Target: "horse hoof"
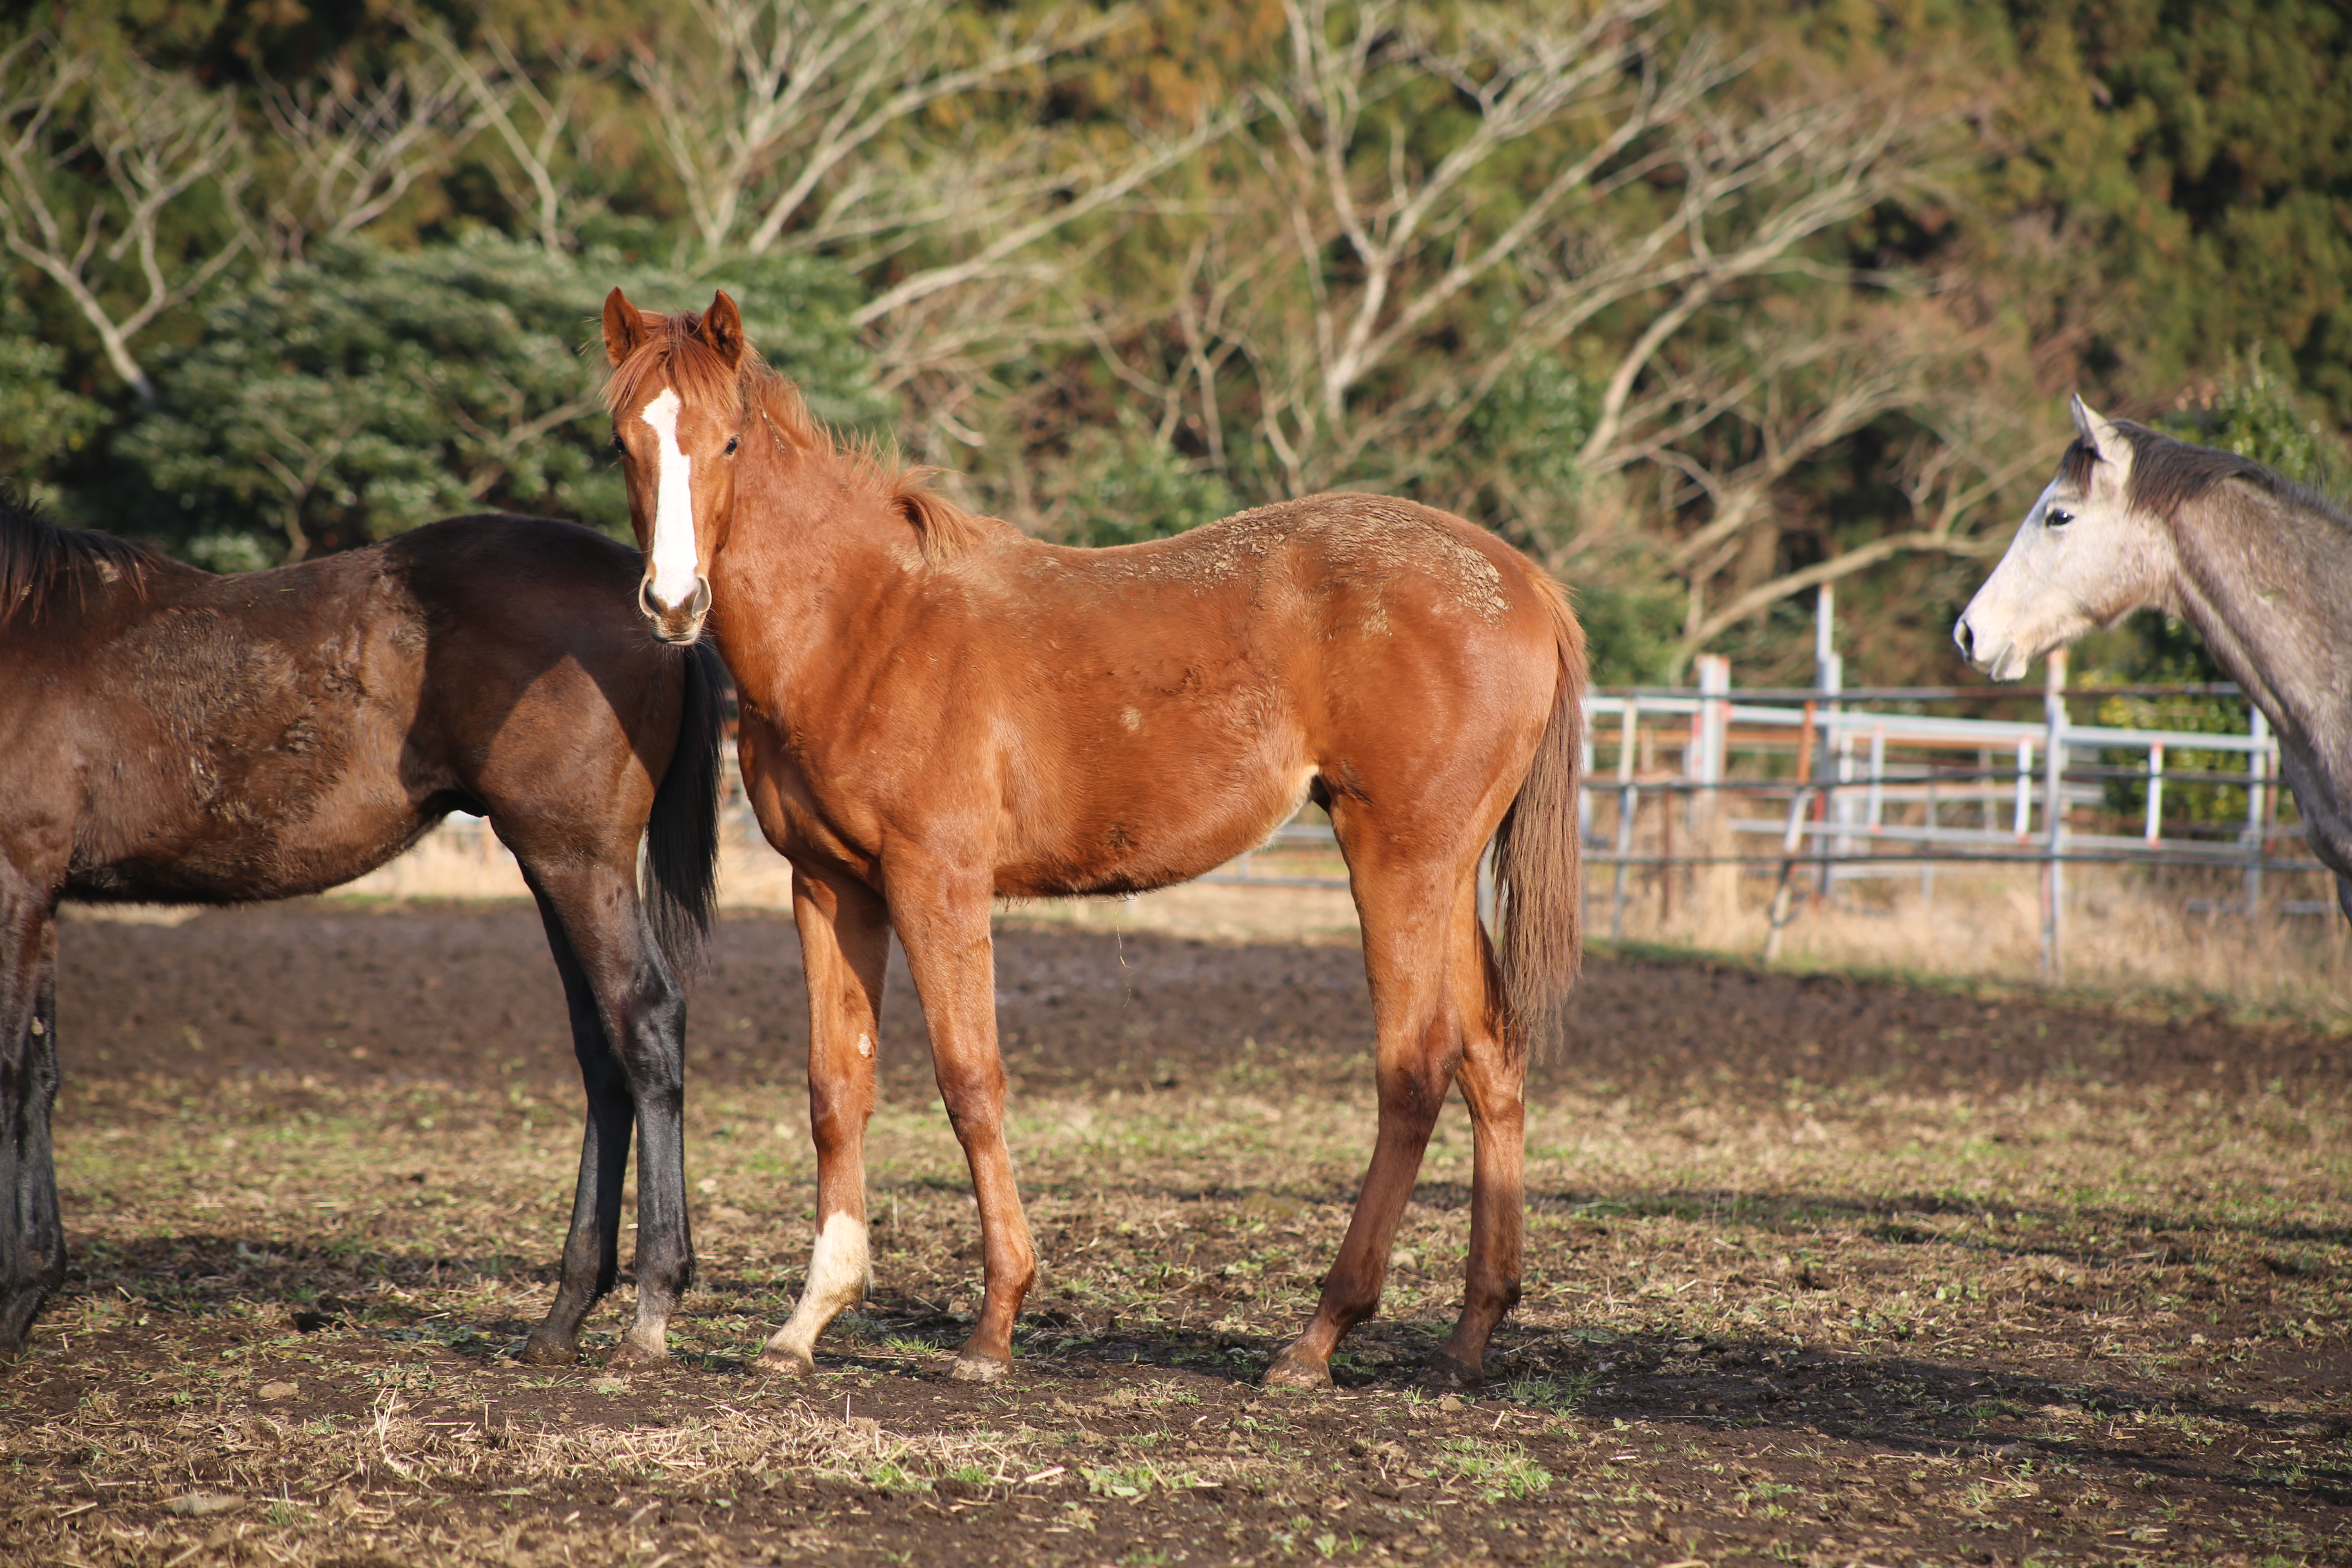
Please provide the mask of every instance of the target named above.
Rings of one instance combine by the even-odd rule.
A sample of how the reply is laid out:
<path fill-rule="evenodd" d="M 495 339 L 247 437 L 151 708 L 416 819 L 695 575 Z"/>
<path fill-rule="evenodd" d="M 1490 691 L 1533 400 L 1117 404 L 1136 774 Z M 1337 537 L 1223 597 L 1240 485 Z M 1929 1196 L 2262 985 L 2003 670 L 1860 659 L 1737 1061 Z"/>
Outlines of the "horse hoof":
<path fill-rule="evenodd" d="M 815 1370 L 812 1358 L 771 1346 L 764 1349 L 753 1361 L 751 1370 L 758 1375 L 801 1378 L 814 1376 Z"/>
<path fill-rule="evenodd" d="M 961 1382 L 989 1384 L 1003 1380 L 1011 1370 L 1009 1361 L 966 1352 L 960 1354 L 951 1370 L 951 1379 Z"/>
<path fill-rule="evenodd" d="M 580 1360 L 576 1349 L 560 1343 L 555 1341 L 532 1334 L 517 1358 L 525 1364 L 551 1367 L 574 1365 Z"/>
<path fill-rule="evenodd" d="M 1328 1365 L 1299 1354 L 1294 1347 L 1284 1351 L 1269 1366 L 1263 1380 L 1263 1386 L 1271 1389 L 1318 1391 L 1332 1387 L 1332 1379 Z"/>
<path fill-rule="evenodd" d="M 1421 1381 L 1428 1386 L 1443 1389 L 1466 1389 L 1477 1387 L 1485 1382 L 1482 1364 L 1469 1363 L 1443 1349 L 1433 1353 L 1423 1369 Z"/>
<path fill-rule="evenodd" d="M 615 1373 L 629 1371 L 665 1368 L 670 1363 L 667 1352 L 653 1351 L 628 1338 L 623 1338 L 607 1363 L 607 1371 Z"/>

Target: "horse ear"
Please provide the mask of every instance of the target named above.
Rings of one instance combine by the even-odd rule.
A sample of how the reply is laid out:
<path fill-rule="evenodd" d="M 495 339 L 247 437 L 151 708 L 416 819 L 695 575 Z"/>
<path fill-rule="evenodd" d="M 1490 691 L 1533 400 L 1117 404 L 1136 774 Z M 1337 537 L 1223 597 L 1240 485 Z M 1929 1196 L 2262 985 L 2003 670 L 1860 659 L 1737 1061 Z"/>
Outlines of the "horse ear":
<path fill-rule="evenodd" d="M 2076 432 L 2083 442 L 2103 461 L 2125 466 L 2124 437 L 2116 426 L 2089 408 L 2077 395 L 2070 396 L 2070 411 Z"/>
<path fill-rule="evenodd" d="M 702 316 L 697 333 L 731 369 L 739 363 L 745 350 L 743 329 L 737 306 L 724 290 L 715 291 L 713 302 Z"/>
<path fill-rule="evenodd" d="M 617 368 L 650 333 L 641 312 L 627 300 L 620 288 L 616 287 L 608 295 L 603 312 L 603 331 L 609 362 Z"/>

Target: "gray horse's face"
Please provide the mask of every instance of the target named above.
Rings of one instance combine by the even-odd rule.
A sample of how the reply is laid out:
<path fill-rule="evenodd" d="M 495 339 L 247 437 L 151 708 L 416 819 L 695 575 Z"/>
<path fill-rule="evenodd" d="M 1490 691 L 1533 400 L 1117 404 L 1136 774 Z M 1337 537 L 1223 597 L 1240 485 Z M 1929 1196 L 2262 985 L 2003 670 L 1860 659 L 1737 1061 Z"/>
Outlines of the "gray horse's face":
<path fill-rule="evenodd" d="M 2163 602 L 2170 578 L 2170 537 L 2157 520 L 2128 506 L 2126 496 L 2134 450 L 2126 435 L 2094 413 L 2076 397 L 2071 401 L 2074 425 L 2092 460 L 2065 463 L 2030 510 L 1997 568 L 1976 595 L 1955 626 L 1954 638 L 1964 658 L 1999 680 L 2019 679 L 2033 661 L 2095 626 L 2111 624 L 2137 608 Z"/>

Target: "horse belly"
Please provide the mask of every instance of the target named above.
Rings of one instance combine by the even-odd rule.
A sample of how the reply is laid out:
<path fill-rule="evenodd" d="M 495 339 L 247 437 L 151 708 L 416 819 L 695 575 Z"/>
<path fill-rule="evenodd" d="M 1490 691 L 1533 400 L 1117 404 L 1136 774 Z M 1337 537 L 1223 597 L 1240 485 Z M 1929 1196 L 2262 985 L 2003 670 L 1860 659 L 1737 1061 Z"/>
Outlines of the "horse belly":
<path fill-rule="evenodd" d="M 1115 751 L 1086 770 L 1096 786 L 1058 810 L 1016 811 L 1013 830 L 997 875 L 997 892 L 1009 897 L 1123 894 L 1148 890 L 1193 879 L 1264 844 L 1303 806 L 1315 775 L 1313 765 L 1292 757 L 1275 763 L 1260 759 L 1202 755 L 1187 766 L 1170 767 L 1163 757 L 1123 759 Z"/>

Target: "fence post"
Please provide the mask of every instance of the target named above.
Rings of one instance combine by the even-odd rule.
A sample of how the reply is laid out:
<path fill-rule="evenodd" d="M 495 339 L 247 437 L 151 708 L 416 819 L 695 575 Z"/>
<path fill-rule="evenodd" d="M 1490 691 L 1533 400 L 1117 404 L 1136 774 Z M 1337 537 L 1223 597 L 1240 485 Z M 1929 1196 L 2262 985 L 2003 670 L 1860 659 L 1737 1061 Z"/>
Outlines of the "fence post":
<path fill-rule="evenodd" d="M 1776 961 L 1781 949 L 1784 929 L 1793 910 L 1792 876 L 1801 847 L 1802 826 L 1812 793 L 1809 787 L 1814 752 L 1815 702 L 1809 700 L 1804 704 L 1797 762 L 1797 784 L 1791 794 L 1783 840 L 1783 858 L 1770 912 L 1764 958 L 1767 963 Z"/>
<path fill-rule="evenodd" d="M 1726 656 L 1702 655 L 1697 661 L 1701 693 L 1698 766 L 1696 782 L 1703 786 L 1693 800 L 1696 811 L 1693 827 L 1715 811 L 1727 763 L 1731 661 Z"/>
<path fill-rule="evenodd" d="M 1827 788 L 1815 797 L 1819 816 L 1824 827 L 1834 818 L 1841 826 L 1847 821 L 1847 802 L 1835 786 L 1846 780 L 1851 750 L 1837 719 L 1843 709 L 1836 696 L 1842 689 L 1843 660 L 1834 648 L 1834 590 L 1826 583 L 1818 589 L 1816 631 L 1817 687 L 1825 694 L 1822 736 L 1822 778 Z M 1824 899 L 1832 891 L 1832 859 L 1851 852 L 1845 839 L 1822 835 L 1816 843 L 1819 858 L 1817 891 Z"/>
<path fill-rule="evenodd" d="M 1630 695 L 1622 700 L 1617 777 L 1618 790 L 1617 860 L 1614 868 L 1611 941 L 1622 941 L 1626 896 L 1627 863 L 1633 846 L 1633 816 L 1638 798 L 1633 783 L 1638 720 L 1638 700 Z"/>
<path fill-rule="evenodd" d="M 2044 837 L 2042 963 L 2042 978 L 2053 984 L 2063 980 L 2063 868 L 2062 858 L 2065 809 L 2063 794 L 2067 719 L 2063 694 L 2067 672 L 2067 652 L 2062 648 L 2048 655 L 2045 683 Z"/>
<path fill-rule="evenodd" d="M 1581 784 L 1578 792 L 1579 841 L 1588 847 L 1592 842 L 1594 806 L 1591 783 L 1596 761 L 1596 749 L 1593 732 L 1594 715 L 1588 699 L 1585 721 L 1580 727 L 1579 775 Z"/>
<path fill-rule="evenodd" d="M 2033 760 L 2033 743 L 2031 739 L 2021 738 L 2017 745 L 2015 776 L 2015 798 L 2012 832 L 2021 844 L 2029 837 L 2031 829 L 2031 785 Z"/>
<path fill-rule="evenodd" d="M 2147 763 L 2147 783 L 2144 841 L 2151 847 L 2159 843 L 2161 833 L 2161 808 L 2164 776 L 2165 746 L 2161 742 L 2150 743 Z"/>
<path fill-rule="evenodd" d="M 2262 898 L 2267 836 L 2268 771 L 2270 731 L 2266 715 L 2249 700 L 2250 737 L 2255 744 L 2248 754 L 2247 837 L 2252 840 L 2252 858 L 2246 872 L 2245 907 L 2250 917 L 2256 913 Z"/>

